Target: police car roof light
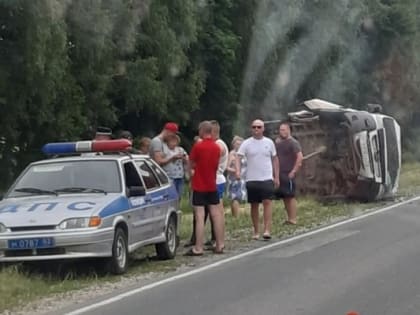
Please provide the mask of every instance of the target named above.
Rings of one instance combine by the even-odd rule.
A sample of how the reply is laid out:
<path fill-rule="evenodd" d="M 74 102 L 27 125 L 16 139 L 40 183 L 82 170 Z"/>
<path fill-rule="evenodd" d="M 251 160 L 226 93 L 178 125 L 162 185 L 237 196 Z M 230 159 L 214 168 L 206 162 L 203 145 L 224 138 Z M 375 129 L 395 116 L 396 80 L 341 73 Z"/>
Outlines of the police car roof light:
<path fill-rule="evenodd" d="M 105 151 L 112 152 L 125 151 L 129 150 L 132 146 L 132 142 L 130 140 L 126 139 L 118 139 L 114 140 L 106 140 L 92 141 L 92 151 L 95 152 L 107 152 Z"/>
<path fill-rule="evenodd" d="M 43 153 L 49 155 L 54 155 L 67 154 L 89 152 L 114 152 L 127 151 L 132 145 L 131 141 L 127 139 L 118 139 L 116 140 L 81 141 L 75 142 L 71 142 L 51 143 L 45 144 L 42 148 Z"/>

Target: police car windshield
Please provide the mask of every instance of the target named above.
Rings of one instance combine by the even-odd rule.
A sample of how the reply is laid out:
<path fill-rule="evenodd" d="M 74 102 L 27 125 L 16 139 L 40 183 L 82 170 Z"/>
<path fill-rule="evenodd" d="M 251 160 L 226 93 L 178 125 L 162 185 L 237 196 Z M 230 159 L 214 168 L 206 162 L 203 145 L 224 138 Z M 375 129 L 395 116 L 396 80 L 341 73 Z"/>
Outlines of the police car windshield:
<path fill-rule="evenodd" d="M 36 191 L 66 192 L 69 188 L 80 187 L 88 187 L 92 192 L 116 193 L 121 192 L 120 176 L 118 169 L 118 165 L 116 161 L 89 160 L 76 160 L 78 161 L 55 162 L 39 165 L 34 165 L 27 170 L 18 180 L 13 189 L 7 197 L 21 197 L 31 195 Z M 67 192 L 69 193 L 76 192 L 74 188 Z M 26 190 L 29 186 L 32 191 Z"/>

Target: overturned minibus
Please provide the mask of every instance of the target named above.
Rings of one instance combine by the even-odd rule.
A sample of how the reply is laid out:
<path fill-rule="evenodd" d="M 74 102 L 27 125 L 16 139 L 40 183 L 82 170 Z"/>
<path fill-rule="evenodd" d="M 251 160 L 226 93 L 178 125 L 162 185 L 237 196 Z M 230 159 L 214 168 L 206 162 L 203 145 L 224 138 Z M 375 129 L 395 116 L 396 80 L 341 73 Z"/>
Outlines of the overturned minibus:
<path fill-rule="evenodd" d="M 293 135 L 301 144 L 304 157 L 303 165 L 296 179 L 298 192 L 302 194 L 316 195 L 320 197 L 349 198 L 365 201 L 370 201 L 393 197 L 397 193 L 401 163 L 401 142 L 400 127 L 395 119 L 380 112 L 380 105 L 370 106 L 369 111 L 355 110 L 318 99 L 313 99 L 303 102 L 304 110 L 288 114 L 288 121 L 291 126 Z M 266 135 L 274 139 L 278 136 L 279 121 L 265 121 Z"/>

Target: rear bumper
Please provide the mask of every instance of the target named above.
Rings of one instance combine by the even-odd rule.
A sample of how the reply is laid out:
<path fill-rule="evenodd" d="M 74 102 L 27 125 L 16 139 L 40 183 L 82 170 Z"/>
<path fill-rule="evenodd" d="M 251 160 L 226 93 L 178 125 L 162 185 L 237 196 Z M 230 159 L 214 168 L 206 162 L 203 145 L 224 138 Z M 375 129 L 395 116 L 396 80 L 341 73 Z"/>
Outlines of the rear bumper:
<path fill-rule="evenodd" d="M 16 233 L 5 233 L 0 236 L 0 262 L 36 261 L 60 259 L 86 258 L 103 257 L 110 257 L 112 254 L 112 246 L 114 234 L 113 228 L 96 229 L 85 231 L 51 231 Z M 39 249 L 8 249 L 8 240 L 18 240 L 35 238 L 46 237 L 54 239 L 54 247 Z"/>

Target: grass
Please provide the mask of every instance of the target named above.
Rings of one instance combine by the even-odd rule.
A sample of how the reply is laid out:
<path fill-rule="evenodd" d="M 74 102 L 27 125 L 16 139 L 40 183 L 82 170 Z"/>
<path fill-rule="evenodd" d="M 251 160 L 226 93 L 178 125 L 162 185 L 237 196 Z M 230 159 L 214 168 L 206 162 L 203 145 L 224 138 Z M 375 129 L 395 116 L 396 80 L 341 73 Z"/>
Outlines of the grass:
<path fill-rule="evenodd" d="M 31 301 L 54 294 L 85 288 L 92 285 L 100 285 L 119 281 L 125 277 L 136 276 L 151 272 L 161 274 L 176 270 L 179 266 L 192 264 L 196 262 L 179 254 L 174 260 L 164 261 L 157 261 L 153 247 L 147 247 L 137 252 L 132 259 L 128 273 L 123 276 L 113 276 L 102 273 L 92 261 L 71 262 L 64 265 L 53 264 L 39 265 L 5 265 L 0 268 L 0 312 L 24 305 Z M 370 204 L 354 202 L 334 202 L 322 203 L 310 197 L 303 197 L 298 200 L 299 222 L 297 226 L 284 226 L 280 223 L 285 220 L 285 211 L 281 202 L 276 201 L 273 213 L 273 238 L 283 238 L 342 219 L 353 216 L 368 209 L 381 206 L 383 202 Z M 231 250 L 250 244 L 252 232 L 248 205 L 243 205 L 241 215 L 237 218 L 231 217 L 228 201 L 224 201 L 227 209 L 226 218 L 226 229 L 227 249 Z M 399 195 L 405 197 L 420 194 L 420 163 L 408 163 L 403 166 L 401 173 Z M 180 230 L 180 236 L 183 243 L 190 237 L 192 229 L 192 218 L 191 209 L 187 195 L 182 204 L 184 213 Z M 180 251 L 184 251 L 181 246 Z"/>
<path fill-rule="evenodd" d="M 0 311 L 11 309 L 16 306 L 23 306 L 32 301 L 40 297 L 44 297 L 54 293 L 61 293 L 83 288 L 96 281 L 98 276 L 94 273 L 80 277 L 75 272 L 67 271 L 65 276 L 60 276 L 58 272 L 48 272 L 39 270 L 35 271 L 28 267 L 20 264 L 16 265 L 4 266 L 0 272 Z"/>
<path fill-rule="evenodd" d="M 400 176 L 400 181 L 399 194 L 403 196 L 410 196 L 417 195 L 420 191 L 420 162 L 412 162 L 410 163 L 405 163 L 402 168 Z"/>

